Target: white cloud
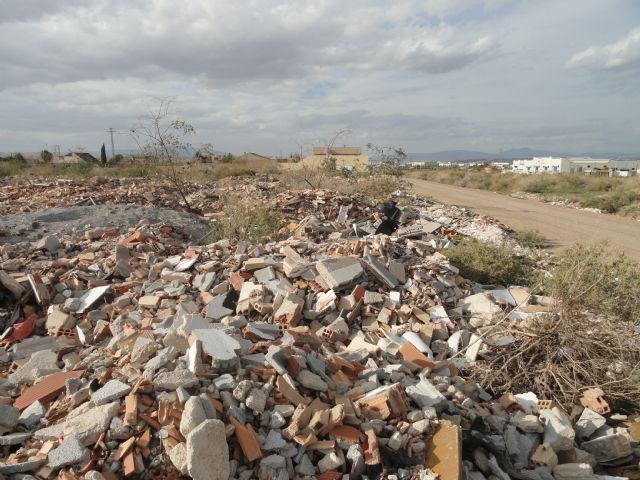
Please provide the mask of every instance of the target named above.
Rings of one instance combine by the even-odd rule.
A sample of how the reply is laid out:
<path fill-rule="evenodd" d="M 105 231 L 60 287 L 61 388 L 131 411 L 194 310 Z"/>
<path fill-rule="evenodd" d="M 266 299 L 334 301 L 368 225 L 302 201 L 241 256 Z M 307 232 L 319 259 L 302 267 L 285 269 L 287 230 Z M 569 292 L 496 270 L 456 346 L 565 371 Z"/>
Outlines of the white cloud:
<path fill-rule="evenodd" d="M 626 70 L 640 68 L 640 27 L 633 30 L 623 39 L 611 44 L 599 46 L 593 46 L 575 54 L 571 57 L 567 63 L 568 68 L 582 68 L 594 70 Z"/>

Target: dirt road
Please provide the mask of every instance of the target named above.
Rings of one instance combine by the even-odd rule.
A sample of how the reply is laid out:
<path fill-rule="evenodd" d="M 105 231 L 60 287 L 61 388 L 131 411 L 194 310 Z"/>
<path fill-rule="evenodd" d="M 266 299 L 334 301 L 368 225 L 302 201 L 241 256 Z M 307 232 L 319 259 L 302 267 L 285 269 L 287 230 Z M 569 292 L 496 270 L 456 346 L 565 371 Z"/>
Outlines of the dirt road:
<path fill-rule="evenodd" d="M 586 243 L 607 240 L 616 251 L 623 252 L 633 259 L 640 260 L 640 222 L 618 216 L 595 213 L 546 204 L 535 200 L 513 198 L 508 196 L 482 190 L 453 186 L 416 179 L 407 179 L 414 185 L 414 193 L 431 197 L 442 202 L 467 207 L 476 212 L 494 217 L 516 230 L 537 230 L 552 242 L 554 249 L 559 249 L 575 243 Z"/>

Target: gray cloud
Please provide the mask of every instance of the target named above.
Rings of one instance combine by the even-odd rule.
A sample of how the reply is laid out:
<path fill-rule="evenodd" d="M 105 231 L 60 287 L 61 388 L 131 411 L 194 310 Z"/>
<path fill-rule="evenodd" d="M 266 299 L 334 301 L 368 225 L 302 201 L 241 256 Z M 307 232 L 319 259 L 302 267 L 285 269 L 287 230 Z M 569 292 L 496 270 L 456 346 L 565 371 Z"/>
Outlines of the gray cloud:
<path fill-rule="evenodd" d="M 177 96 L 174 115 L 191 121 L 198 132 L 192 143 L 211 142 L 220 150 L 276 153 L 292 151 L 301 139 L 327 137 L 347 125 L 354 133 L 344 141 L 404 146 L 409 152 L 469 148 L 495 151 L 524 146 L 570 150 L 613 150 L 640 151 L 639 126 L 633 106 L 639 106 L 640 92 L 630 86 L 638 65 L 637 3 L 633 0 L 580 0 L 527 2 L 520 0 L 350 0 L 192 0 L 179 5 L 169 0 L 0 0 L 0 150 L 39 150 L 48 144 L 99 146 L 105 139 L 108 126 L 125 132 L 149 109 L 149 97 Z M 132 146 L 122 134 L 115 141 L 122 149 Z M 619 72 L 615 75 L 591 75 L 591 71 Z"/>
<path fill-rule="evenodd" d="M 620 71 L 640 68 L 640 27 L 631 31 L 622 39 L 616 42 L 610 44 L 599 46 L 593 46 L 575 54 L 568 60 L 567 65 L 570 68 L 582 68 L 594 70 L 615 70 Z"/>

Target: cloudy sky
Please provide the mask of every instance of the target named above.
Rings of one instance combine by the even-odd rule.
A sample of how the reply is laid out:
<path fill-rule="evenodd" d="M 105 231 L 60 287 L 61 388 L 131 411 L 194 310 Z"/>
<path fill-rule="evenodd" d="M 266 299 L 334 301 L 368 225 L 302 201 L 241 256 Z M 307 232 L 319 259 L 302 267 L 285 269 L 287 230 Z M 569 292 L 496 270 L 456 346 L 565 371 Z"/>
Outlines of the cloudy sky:
<path fill-rule="evenodd" d="M 337 143 L 403 146 L 408 152 L 429 152 L 448 149 L 495 151 L 521 147 L 574 151 L 640 153 L 640 0 L 288 0 L 0 0 L 0 151 L 36 151 L 59 143 L 63 151 L 81 146 L 95 152 L 108 138 L 106 128 L 116 128 L 116 149 L 133 147 L 126 133 L 154 104 L 153 98 L 175 96 L 174 114 L 191 122 L 197 132 L 191 143 L 211 142 L 217 150 L 237 152 L 289 153 L 347 127 L 352 132 Z"/>

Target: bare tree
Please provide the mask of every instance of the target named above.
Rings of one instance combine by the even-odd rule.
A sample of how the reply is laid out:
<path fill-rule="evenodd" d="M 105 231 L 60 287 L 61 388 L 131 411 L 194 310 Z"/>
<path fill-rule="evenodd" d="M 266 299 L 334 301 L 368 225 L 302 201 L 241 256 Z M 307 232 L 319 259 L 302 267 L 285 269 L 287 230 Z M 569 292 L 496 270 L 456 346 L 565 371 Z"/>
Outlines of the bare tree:
<path fill-rule="evenodd" d="M 348 135 L 352 133 L 350 129 L 344 128 L 335 132 L 334 134 L 326 144 L 325 158 L 324 163 L 325 168 L 332 170 L 335 170 L 336 166 L 336 162 L 333 156 L 333 148 L 336 142 L 340 137 Z"/>
<path fill-rule="evenodd" d="M 151 157 L 153 161 L 165 167 L 165 177 L 169 180 L 184 203 L 188 211 L 194 211 L 188 201 L 186 186 L 177 167 L 177 162 L 186 157 L 191 149 L 191 145 L 185 138 L 196 133 L 192 125 L 181 119 L 170 119 L 171 107 L 176 97 L 153 98 L 157 105 L 148 114 L 141 118 L 140 123 L 131 130 L 130 134 L 144 155 Z"/>

